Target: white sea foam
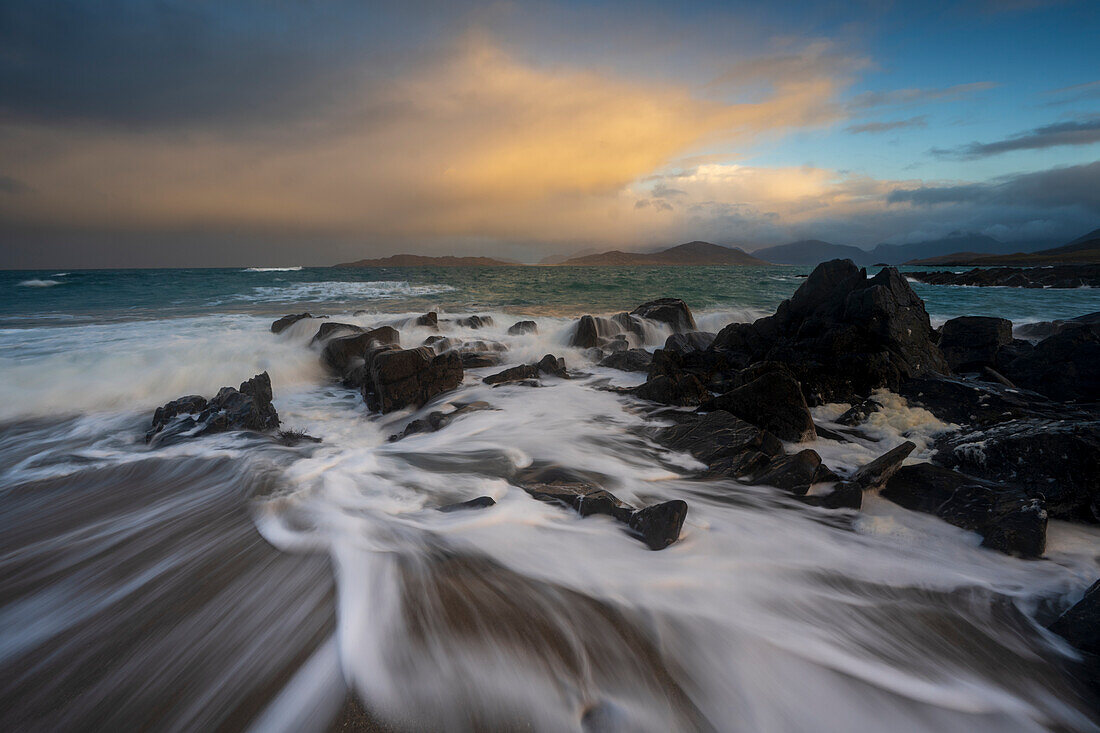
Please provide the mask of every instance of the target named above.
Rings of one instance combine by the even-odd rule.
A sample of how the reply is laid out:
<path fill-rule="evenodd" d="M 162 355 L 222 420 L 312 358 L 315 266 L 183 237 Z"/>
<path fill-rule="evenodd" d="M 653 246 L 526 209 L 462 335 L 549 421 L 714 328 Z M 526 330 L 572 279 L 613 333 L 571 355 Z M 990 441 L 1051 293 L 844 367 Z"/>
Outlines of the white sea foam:
<path fill-rule="evenodd" d="M 29 279 L 18 283 L 18 286 L 27 287 L 50 287 L 62 284 L 61 281 L 49 279 Z"/>
<path fill-rule="evenodd" d="M 242 272 L 274 272 L 295 271 L 299 271 L 304 268 L 301 266 L 293 266 L 291 267 L 251 267 L 243 269 Z"/>
<path fill-rule="evenodd" d="M 402 281 L 323 281 L 315 282 L 288 283 L 280 286 L 263 286 L 255 287 L 248 293 L 236 295 L 216 302 L 221 303 L 230 301 L 286 303 L 299 302 L 321 302 L 337 300 L 351 301 L 366 300 L 378 300 L 424 296 L 453 291 L 455 287 L 443 284 L 415 285 Z"/>

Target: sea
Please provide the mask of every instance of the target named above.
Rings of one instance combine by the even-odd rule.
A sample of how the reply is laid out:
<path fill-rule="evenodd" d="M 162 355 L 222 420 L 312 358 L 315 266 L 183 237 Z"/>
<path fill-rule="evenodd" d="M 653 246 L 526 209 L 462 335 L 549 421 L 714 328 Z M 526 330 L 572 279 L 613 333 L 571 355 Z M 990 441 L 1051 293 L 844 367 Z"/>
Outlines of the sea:
<path fill-rule="evenodd" d="M 1096 731 L 1096 707 L 1069 674 L 1077 653 L 1043 627 L 1100 576 L 1100 528 L 1051 521 L 1045 558 L 1028 562 L 979 547 L 981 537 L 870 495 L 859 513 L 810 508 L 769 487 L 691 479 L 700 463 L 654 444 L 646 430 L 662 423 L 632 397 L 605 388 L 639 385 L 645 376 L 606 369 L 566 343 L 577 316 L 617 313 L 658 297 L 683 297 L 706 332 L 769 314 L 802 283 L 812 267 L 235 268 L 231 269 L 0 271 L 0 730 L 316 730 L 775 731 Z M 463 385 L 419 410 L 372 415 L 359 395 L 326 375 L 311 340 L 318 321 L 302 320 L 276 336 L 269 327 L 281 315 L 304 312 L 365 326 L 402 322 L 430 310 L 438 311 L 442 336 L 506 344 L 502 366 L 467 371 Z M 211 394 L 267 370 L 282 425 L 322 439 L 288 448 L 255 434 L 226 433 L 152 449 L 143 439 L 155 407 L 184 394 Z M 606 517 L 584 517 L 532 499 L 509 479 L 533 463 L 551 463 L 585 473 L 636 507 L 679 497 L 690 505 L 680 542 L 653 553 Z M 1100 291 L 935 286 L 912 282 L 936 324 L 960 315 L 999 316 L 1020 324 L 1100 312 Z M 838 471 L 853 469 L 907 439 L 918 443 L 910 461 L 928 461 L 935 437 L 955 427 L 885 391 L 857 441 L 809 443 Z M 491 388 L 479 378 L 548 353 L 563 356 L 575 379 Z M 450 404 L 476 400 L 490 404 L 436 432 L 390 441 L 409 421 Z M 497 501 L 488 509 L 440 514 L 434 507 L 481 496 Z M 403 324 L 402 346 L 415 346 L 437 332 Z M 450 321 L 473 314 L 492 317 L 492 325 L 476 330 Z M 814 407 L 817 421 L 830 426 L 846 405 Z M 535 320 L 537 334 L 508 335 L 509 325 Z M 652 329 L 643 347 L 659 349 L 668 332 Z"/>

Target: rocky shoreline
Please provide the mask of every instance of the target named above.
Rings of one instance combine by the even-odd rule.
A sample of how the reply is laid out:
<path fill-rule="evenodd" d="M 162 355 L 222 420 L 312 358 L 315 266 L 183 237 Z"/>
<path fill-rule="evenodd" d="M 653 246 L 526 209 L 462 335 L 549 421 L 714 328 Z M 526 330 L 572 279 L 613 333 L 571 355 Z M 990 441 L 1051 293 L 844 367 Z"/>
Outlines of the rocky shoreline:
<path fill-rule="evenodd" d="M 1100 264 L 1076 264 L 1074 265 L 1056 265 L 1044 267 L 1000 267 L 974 268 L 965 272 L 939 271 L 925 272 L 919 271 L 907 272 L 906 276 L 923 283 L 937 285 L 994 286 L 1005 287 L 1042 288 L 1063 288 L 1096 287 L 1100 286 Z"/>
<path fill-rule="evenodd" d="M 643 437 L 670 451 L 688 454 L 705 466 L 693 478 L 775 487 L 793 502 L 825 511 L 858 512 L 868 491 L 980 535 L 985 547 L 1022 558 L 1043 557 L 1048 519 L 1100 523 L 1100 326 L 1092 316 L 1035 328 L 1035 341 L 1014 338 L 1012 323 L 999 318 L 961 317 L 933 329 L 923 303 L 896 268 L 884 268 L 872 277 L 847 259 L 822 263 L 772 315 L 750 323 L 732 323 L 717 333 L 700 332 L 685 302 L 663 298 L 610 317 L 581 316 L 572 327 L 566 345 L 601 367 L 646 373 L 646 381 L 634 388 L 598 387 L 631 396 L 634 408 L 651 419 Z M 275 334 L 306 320 L 319 324 L 310 344 L 335 381 L 360 393 L 367 410 L 383 414 L 422 408 L 473 377 L 465 372 L 508 363 L 506 345 L 492 340 L 461 340 L 439 334 L 407 348 L 401 345 L 403 327 L 438 328 L 439 316 L 430 312 L 408 322 L 376 323 L 371 328 L 325 320 L 303 313 L 278 319 L 271 327 Z M 548 463 L 518 470 L 508 479 L 533 497 L 584 515 L 605 514 L 654 551 L 676 543 L 691 506 L 679 499 L 642 507 L 628 505 L 599 485 L 599 478 Z M 182 397 L 157 410 L 146 439 L 153 447 L 213 432 L 245 430 L 268 434 L 283 444 L 314 437 L 274 432 L 279 425 L 266 372 L 208 399 L 197 396 Z M 854 471 L 830 467 L 816 450 L 799 444 L 822 438 L 843 443 L 861 437 L 860 425 L 883 406 L 874 396 L 887 389 L 957 428 L 936 438 L 931 462 L 913 462 L 914 442 L 902 442 Z M 1088 655 L 1099 655 L 1095 631 L 1100 598 L 1095 585 L 1050 628 Z M 548 354 L 540 360 L 478 377 L 485 385 L 531 386 L 585 376 L 569 369 L 560 354 Z M 471 412 L 494 408 L 489 402 L 461 403 L 410 420 L 391 442 L 419 432 L 445 430 Z M 815 421 L 813 408 L 838 402 L 852 406 L 830 427 Z M 473 497 L 440 511 L 486 510 L 495 503 L 488 497 Z M 538 330 L 535 322 L 519 321 L 507 333 L 521 336 Z M 463 327 L 476 330 L 492 320 L 476 314 L 462 320 Z M 661 349 L 643 349 L 654 333 L 669 333 Z"/>

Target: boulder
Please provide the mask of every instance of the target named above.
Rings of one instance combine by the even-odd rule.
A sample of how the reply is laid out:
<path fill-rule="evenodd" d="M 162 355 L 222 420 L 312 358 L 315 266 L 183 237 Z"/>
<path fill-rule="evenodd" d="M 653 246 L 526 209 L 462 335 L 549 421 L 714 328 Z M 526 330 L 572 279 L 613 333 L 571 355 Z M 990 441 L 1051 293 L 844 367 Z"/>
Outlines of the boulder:
<path fill-rule="evenodd" d="M 526 321 L 520 321 L 512 325 L 507 332 L 510 335 L 521 335 L 530 333 L 533 334 L 538 331 L 536 322 L 528 320 Z"/>
<path fill-rule="evenodd" d="M 682 373 L 670 376 L 664 375 L 651 378 L 634 390 L 634 394 L 640 398 L 664 404 L 680 406 L 697 406 L 710 397 L 710 393 L 694 374 Z"/>
<path fill-rule="evenodd" d="M 1038 341 L 1060 332 L 1066 327 L 1078 323 L 1083 323 L 1095 325 L 1100 325 L 1100 311 L 1065 320 L 1059 320 L 1022 324 L 1014 328 L 1014 334 L 1023 339 Z"/>
<path fill-rule="evenodd" d="M 347 336 L 365 332 L 366 331 L 363 327 L 351 324 L 336 322 L 327 322 L 322 324 L 310 341 L 310 345 L 325 341 L 336 336 Z"/>
<path fill-rule="evenodd" d="M 506 369 L 501 372 L 485 377 L 482 381 L 487 384 L 495 385 L 504 383 L 536 379 L 541 375 L 555 376 L 568 379 L 569 375 L 565 367 L 564 359 L 547 354 L 536 364 L 522 365 Z"/>
<path fill-rule="evenodd" d="M 984 367 L 991 367 L 996 364 L 998 351 L 1003 346 L 1012 343 L 1012 323 L 1008 319 L 989 317 L 968 316 L 950 319 L 942 327 L 939 345 L 950 367 L 955 371 L 979 371 Z"/>
<path fill-rule="evenodd" d="M 933 514 L 956 526 L 979 533 L 983 538 L 983 545 L 1003 552 L 1028 558 L 1040 557 L 1045 549 L 1047 513 L 1041 499 L 1030 497 L 1017 487 L 989 482 L 967 476 L 948 468 L 926 463 L 901 467 L 890 479 L 880 495 L 908 509 Z"/>
<path fill-rule="evenodd" d="M 457 325 L 473 329 L 478 329 L 493 325 L 493 320 L 490 316 L 473 315 L 468 317 L 452 319 L 450 320 Z"/>
<path fill-rule="evenodd" d="M 1004 355 L 998 361 L 998 370 L 1017 385 L 1038 392 L 1056 400 L 1093 401 L 1100 400 L 1100 327 L 1087 323 L 1074 323 L 1063 328 L 1058 332 L 1042 340 L 1031 349 L 1019 354 L 1014 359 Z"/>
<path fill-rule="evenodd" d="M 667 338 L 662 349 L 669 351 L 683 353 L 706 350 L 714 341 L 716 334 L 708 332 L 695 331 L 680 333 L 674 333 Z"/>
<path fill-rule="evenodd" d="M 630 349 L 610 354 L 599 362 L 599 366 L 630 372 L 644 372 L 648 371 L 653 358 L 651 353 L 643 349 Z"/>
<path fill-rule="evenodd" d="M 427 346 L 407 350 L 397 349 L 381 351 L 372 356 L 369 367 L 369 377 L 362 386 L 363 395 L 370 409 L 386 413 L 409 406 L 420 407 L 433 397 L 457 387 L 463 380 L 463 368 L 459 355 L 452 351 L 437 355 Z"/>
<path fill-rule="evenodd" d="M 1065 639 L 1076 648 L 1089 654 L 1100 656 L 1100 580 L 1087 589 L 1079 601 L 1050 624 L 1049 629 Z"/>
<path fill-rule="evenodd" d="M 1100 420 L 1063 415 L 1055 417 L 1016 419 L 993 426 L 947 434 L 936 440 L 934 461 L 938 464 L 989 480 L 1007 482 L 1020 487 L 1030 496 L 1042 498 L 1046 509 L 1054 518 L 1100 523 Z"/>
<path fill-rule="evenodd" d="M 863 491 L 872 491 L 882 489 L 893 475 L 901 468 L 904 461 L 916 447 L 912 441 L 906 441 L 859 468 L 849 480 Z"/>
<path fill-rule="evenodd" d="M 273 322 L 271 326 L 271 333 L 278 334 L 287 328 L 300 320 L 307 319 L 312 319 L 313 317 L 309 312 L 285 316 Z"/>
<path fill-rule="evenodd" d="M 885 268 L 872 278 L 849 260 L 836 260 L 819 264 L 791 298 L 780 305 L 775 314 L 750 324 L 731 324 L 718 333 L 709 350 L 728 353 L 730 362 L 746 365 L 765 360 L 784 362 L 800 383 L 810 404 L 841 401 L 852 402 L 880 387 L 896 388 L 902 381 L 930 373 L 948 373 L 949 367 L 934 340 L 934 335 L 923 303 L 896 268 Z"/>
<path fill-rule="evenodd" d="M 331 371 L 339 375 L 344 375 L 351 369 L 361 363 L 367 350 L 373 345 L 384 344 L 398 345 L 400 336 L 397 330 L 387 325 L 379 328 L 363 332 L 353 336 L 346 336 L 333 338 L 327 342 L 322 351 L 322 360 Z"/>
<path fill-rule="evenodd" d="M 708 475 L 735 478 L 741 478 L 761 473 L 774 457 L 784 455 L 782 442 L 772 434 L 725 411 L 716 410 L 708 413 L 685 415 L 678 424 L 658 430 L 654 436 L 657 442 L 673 450 L 688 453 L 708 466 Z"/>
<path fill-rule="evenodd" d="M 796 453 L 776 456 L 751 477 L 751 483 L 772 486 L 788 491 L 798 496 L 805 495 L 812 485 L 830 481 L 837 481 L 838 477 L 825 465 L 817 451 L 806 449 Z"/>
<path fill-rule="evenodd" d="M 596 320 L 590 315 L 584 315 L 579 319 L 575 325 L 569 342 L 569 346 L 580 348 L 594 348 L 598 346 L 599 342 L 599 335 Z"/>
<path fill-rule="evenodd" d="M 438 329 L 438 316 L 437 312 L 433 311 L 420 316 L 415 319 L 414 324 L 416 326 L 428 328 L 434 330 Z"/>
<path fill-rule="evenodd" d="M 662 298 L 642 304 L 628 314 L 667 324 L 675 332 L 684 332 L 695 331 L 697 327 L 691 312 L 687 305 L 683 300 L 675 298 Z"/>
<path fill-rule="evenodd" d="M 464 369 L 475 369 L 500 365 L 501 357 L 495 354 L 491 354 L 470 352 L 458 352 Z"/>
<path fill-rule="evenodd" d="M 274 430 L 280 423 L 277 412 L 272 403 L 273 397 L 269 375 L 265 371 L 244 382 L 238 388 L 224 387 L 209 402 L 196 394 L 172 401 L 157 409 L 150 428 L 145 437 L 146 442 L 163 445 L 190 437 L 233 430 L 248 430 L 263 432 Z"/>
<path fill-rule="evenodd" d="M 816 439 L 816 432 L 813 421 L 799 384 L 787 374 L 779 371 L 773 371 L 764 374 L 751 382 L 705 402 L 700 407 L 701 411 L 723 410 L 773 433 L 782 440 L 801 442 Z"/>
<path fill-rule="evenodd" d="M 456 403 L 456 408 L 449 412 L 433 411 L 425 418 L 417 419 L 410 422 L 401 433 L 389 436 L 389 442 L 394 442 L 414 434 L 435 432 L 446 427 L 459 417 L 474 412 L 492 409 L 488 402 L 476 401 L 470 403 L 460 404 Z"/>

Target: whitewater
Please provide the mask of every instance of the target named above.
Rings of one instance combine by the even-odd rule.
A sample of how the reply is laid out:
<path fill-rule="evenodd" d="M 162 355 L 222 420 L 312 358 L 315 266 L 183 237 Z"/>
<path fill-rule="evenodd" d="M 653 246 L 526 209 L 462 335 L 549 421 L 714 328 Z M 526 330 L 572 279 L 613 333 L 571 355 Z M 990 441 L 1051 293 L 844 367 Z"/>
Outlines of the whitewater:
<path fill-rule="evenodd" d="M 1043 627 L 1100 575 L 1100 527 L 1051 521 L 1043 560 L 1025 561 L 982 548 L 980 536 L 869 495 L 860 513 L 816 509 L 770 487 L 688 478 L 699 462 L 652 442 L 645 429 L 662 423 L 632 397 L 607 388 L 639 385 L 646 377 L 601 367 L 567 343 L 574 319 L 585 313 L 608 314 L 666 294 L 686 299 L 706 332 L 766 315 L 795 290 L 809 267 L 336 271 L 313 268 L 0 274 L 0 667 L 0 727 L 6 730 L 324 730 L 353 718 L 366 730 L 781 731 L 822 730 L 963 731 L 1096 730 L 1095 713 L 1065 671 L 1077 652 Z M 406 348 L 435 335 L 506 344 L 502 365 L 468 370 L 461 386 L 419 409 L 372 415 L 357 392 L 332 381 L 310 341 L 319 322 L 305 319 L 273 335 L 273 318 L 306 310 L 363 327 L 397 322 Z M 248 433 L 226 433 L 154 449 L 143 441 L 154 408 L 183 394 L 208 394 L 267 370 L 282 425 L 322 439 L 290 448 Z M 584 517 L 535 500 L 513 482 L 517 471 L 544 464 L 568 467 L 636 506 L 682 498 L 691 506 L 679 542 L 653 553 L 607 517 Z M 957 427 L 883 391 L 883 409 L 864 420 L 859 440 L 809 442 L 832 467 L 852 470 L 908 439 L 918 446 L 907 462 L 928 461 L 933 439 Z M 915 285 L 936 322 L 960 315 L 1002 315 L 1022 323 L 1100 311 L 1096 291 L 1010 293 Z M 562 356 L 575 379 L 491 387 L 479 378 L 550 354 Z M 389 441 L 413 419 L 452 405 L 478 401 L 491 408 L 461 416 L 445 429 Z M 434 508 L 482 495 L 496 501 L 484 511 L 441 513 Z M 832 428 L 847 404 L 815 407 L 817 423 Z M 439 312 L 439 331 L 407 323 L 430 309 Z M 479 330 L 447 321 L 477 313 L 493 323 Z M 670 332 L 652 327 L 643 347 L 658 349 Z M 534 320 L 538 333 L 508 334 L 519 320 Z"/>

